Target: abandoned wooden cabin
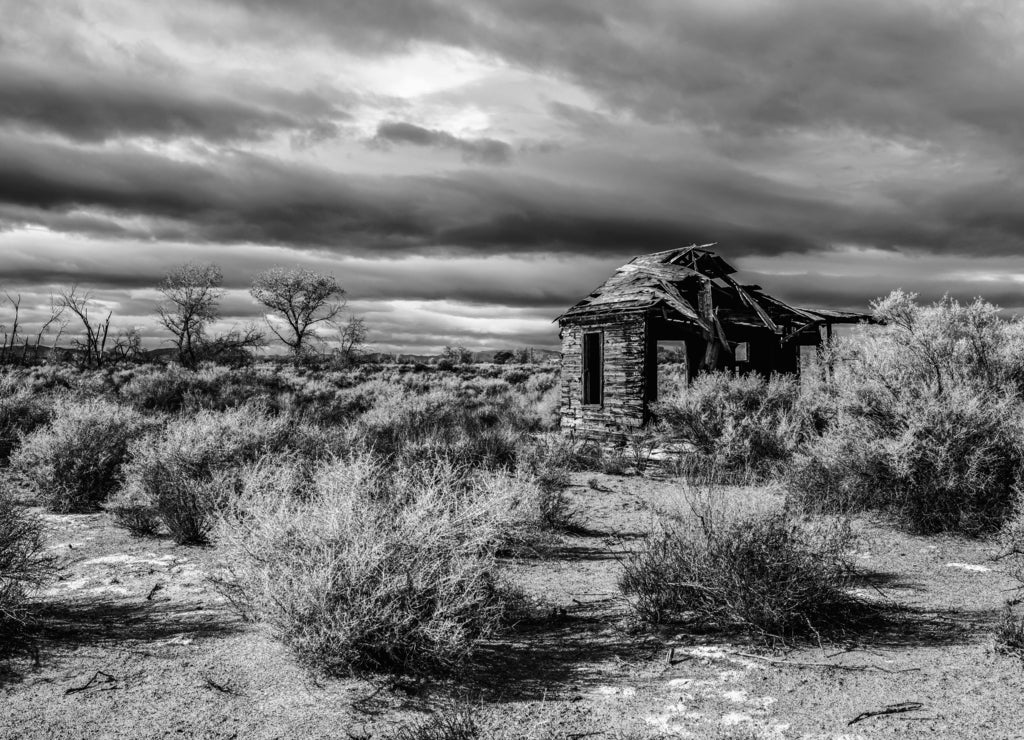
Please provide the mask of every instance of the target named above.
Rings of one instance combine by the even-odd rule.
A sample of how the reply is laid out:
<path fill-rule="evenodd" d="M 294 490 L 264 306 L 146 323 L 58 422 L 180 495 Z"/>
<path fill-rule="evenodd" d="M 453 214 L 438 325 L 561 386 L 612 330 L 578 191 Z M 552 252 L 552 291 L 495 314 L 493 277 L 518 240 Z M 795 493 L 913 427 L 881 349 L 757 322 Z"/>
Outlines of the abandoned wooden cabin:
<path fill-rule="evenodd" d="M 659 342 L 684 346 L 685 365 L 689 378 L 707 370 L 730 370 L 763 374 L 800 372 L 800 347 L 819 346 L 831 337 L 833 324 L 856 323 L 869 317 L 865 314 L 793 307 L 763 292 L 758 285 L 740 285 L 731 276 L 737 271 L 705 244 L 639 256 L 617 270 L 606 282 L 559 317 L 562 356 L 561 395 L 561 426 L 583 438 L 620 441 L 627 432 L 649 422 L 651 403 L 657 400 Z"/>

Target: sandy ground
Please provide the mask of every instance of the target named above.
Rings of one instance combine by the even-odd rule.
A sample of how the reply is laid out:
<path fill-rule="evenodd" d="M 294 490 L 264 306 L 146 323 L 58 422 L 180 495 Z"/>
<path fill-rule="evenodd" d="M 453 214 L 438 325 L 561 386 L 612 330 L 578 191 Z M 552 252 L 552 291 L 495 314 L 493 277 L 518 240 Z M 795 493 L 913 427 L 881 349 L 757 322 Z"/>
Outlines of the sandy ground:
<path fill-rule="evenodd" d="M 695 634 L 634 632 L 616 585 L 620 558 L 634 546 L 658 509 L 680 505 L 680 484 L 672 480 L 580 474 L 571 492 L 585 531 L 559 539 L 550 550 L 508 565 L 508 573 L 534 604 L 537 616 L 523 622 L 505 639 L 485 646 L 478 666 L 457 684 L 387 688 L 358 680 L 319 680 L 304 673 L 260 628 L 238 621 L 205 578 L 214 555 L 210 549 L 178 547 L 168 540 L 131 538 L 102 515 L 46 516 L 51 548 L 64 562 L 62 577 L 38 596 L 45 609 L 35 657 L 24 654 L 0 662 L 0 738 L 387 738 L 458 698 L 473 704 L 486 736 L 506 738 L 886 738 L 891 737 L 1024 738 L 1024 663 L 993 652 L 992 630 L 1005 600 L 1018 595 L 989 544 L 964 539 L 911 537 L 874 522 L 858 521 L 857 561 L 866 573 L 863 596 L 904 608 L 870 630 L 840 642 L 770 654 L 742 640 Z M 856 718 L 863 714 L 910 701 L 913 711 Z M 762 491 L 732 490 L 730 496 L 765 496 Z"/>

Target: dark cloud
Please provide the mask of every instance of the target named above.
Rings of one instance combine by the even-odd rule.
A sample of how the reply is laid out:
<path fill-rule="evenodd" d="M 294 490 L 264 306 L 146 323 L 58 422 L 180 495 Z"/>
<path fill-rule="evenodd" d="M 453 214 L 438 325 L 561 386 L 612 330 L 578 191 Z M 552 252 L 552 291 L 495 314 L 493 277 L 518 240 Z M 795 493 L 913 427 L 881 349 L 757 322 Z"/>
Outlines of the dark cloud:
<path fill-rule="evenodd" d="M 174 161 L 142 150 L 88 150 L 9 137 L 0 142 L 0 218 L 6 226 L 34 223 L 58 230 L 211 243 L 250 243 L 332 248 L 342 252 L 399 256 L 427 252 L 631 254 L 696 242 L 718 242 L 735 255 L 825 251 L 834 243 L 872 244 L 884 248 L 954 251 L 969 249 L 978 254 L 1017 254 L 1024 246 L 1024 223 L 1017 203 L 1024 201 L 1024 188 L 1015 183 L 936 184 L 928 202 L 913 193 L 893 190 L 882 207 L 841 202 L 841 195 L 784 185 L 729 169 L 665 172 L 664 165 L 623 162 L 619 171 L 625 198 L 613 189 L 562 185 L 543 178 L 507 174 L 497 177 L 471 171 L 433 175 L 355 176 L 251 154 L 227 153 L 207 162 Z M 627 190 L 637 178 L 652 192 L 670 193 L 678 208 L 666 208 L 663 197 L 650 204 Z"/>
<path fill-rule="evenodd" d="M 348 177 L 308 166 L 290 165 L 253 155 L 230 154 L 211 164 L 177 162 L 139 150 L 115 152 L 93 151 L 10 139 L 0 143 L 0 157 L 7 164 L 0 173 L 0 202 L 16 207 L 24 222 L 33 211 L 42 225 L 70 227 L 69 214 L 81 211 L 94 215 L 78 224 L 84 232 L 102 215 L 146 217 L 152 222 L 147 228 L 135 219 L 133 229 L 151 228 L 150 236 L 213 242 L 237 242 L 332 247 L 348 253 L 389 248 L 399 254 L 441 250 L 592 253 L 604 251 L 621 254 L 660 249 L 669 244 L 705 240 L 726 228 L 745 248 L 766 251 L 807 247 L 802 237 L 723 226 L 706 219 L 673 218 L 637 209 L 635 205 L 598 193 L 591 194 L 533 178 L 496 179 L 476 173 L 456 173 L 444 176 Z"/>
<path fill-rule="evenodd" d="M 992 280 L 951 279 L 920 274 L 913 276 L 892 276 L 881 273 L 872 275 L 862 275 L 854 277 L 805 273 L 782 275 L 745 275 L 769 293 L 799 306 L 832 308 L 862 311 L 867 309 L 871 301 L 886 296 L 893 290 L 900 289 L 918 294 L 920 303 L 932 303 L 947 295 L 961 302 L 970 302 L 979 297 L 1009 311 L 1020 312 L 1024 307 L 1024 296 L 1019 283 L 1011 278 Z"/>
<path fill-rule="evenodd" d="M 512 148 L 508 143 L 491 138 L 478 138 L 470 139 L 457 137 L 445 131 L 429 129 L 405 122 L 381 122 L 378 127 L 375 137 L 370 141 L 373 146 L 386 146 L 390 144 L 400 144 L 457 150 L 466 162 L 477 162 L 485 164 L 506 164 L 512 157 Z"/>
<path fill-rule="evenodd" d="M 339 123 L 347 119 L 347 114 L 332 103 L 316 94 L 264 89 L 247 89 L 238 98 L 215 91 L 203 92 L 199 87 L 203 81 L 194 79 L 162 80 L 147 76 L 128 76 L 95 70 L 87 71 L 60 69 L 41 70 L 0 64 L 0 123 L 28 130 L 54 132 L 74 140 L 96 142 L 140 136 L 164 139 L 196 137 L 215 142 L 223 142 L 264 139 L 279 131 L 287 131 L 301 137 L 323 139 L 337 134 Z"/>

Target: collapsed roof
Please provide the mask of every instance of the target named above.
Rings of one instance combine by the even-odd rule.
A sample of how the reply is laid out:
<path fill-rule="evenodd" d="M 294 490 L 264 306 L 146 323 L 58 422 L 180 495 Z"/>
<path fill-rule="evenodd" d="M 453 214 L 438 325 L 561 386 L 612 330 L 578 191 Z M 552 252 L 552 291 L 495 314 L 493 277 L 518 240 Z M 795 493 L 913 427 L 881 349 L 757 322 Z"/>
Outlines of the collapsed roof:
<path fill-rule="evenodd" d="M 709 249 L 713 244 L 674 249 L 638 256 L 620 268 L 599 287 L 556 319 L 560 324 L 622 313 L 645 312 L 660 309 L 668 319 L 689 324 L 706 337 L 722 336 L 722 326 L 742 326 L 767 329 L 787 341 L 799 334 L 816 333 L 819 326 L 841 323 L 855 323 L 872 318 L 868 314 L 829 310 L 797 308 L 766 294 L 756 285 L 740 285 L 731 277 L 737 271 L 721 257 Z M 702 306 L 702 295 L 711 298 Z"/>

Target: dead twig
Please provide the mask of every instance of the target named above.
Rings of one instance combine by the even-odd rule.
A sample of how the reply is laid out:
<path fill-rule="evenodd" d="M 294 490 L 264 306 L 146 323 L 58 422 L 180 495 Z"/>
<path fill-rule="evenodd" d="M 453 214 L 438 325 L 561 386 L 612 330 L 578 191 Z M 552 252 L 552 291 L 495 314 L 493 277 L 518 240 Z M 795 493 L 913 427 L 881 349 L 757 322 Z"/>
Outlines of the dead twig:
<path fill-rule="evenodd" d="M 155 594 L 163 588 L 163 584 L 158 582 L 152 588 L 147 595 L 146 598 L 147 601 L 151 601 Z"/>
<path fill-rule="evenodd" d="M 103 691 L 108 691 L 117 689 L 119 687 L 108 685 L 117 683 L 117 678 L 103 671 L 96 671 L 92 677 L 87 682 L 81 686 L 68 688 L 65 692 L 65 696 L 85 691 L 91 688 L 103 686 L 107 688 L 97 689 Z"/>
<path fill-rule="evenodd" d="M 670 666 L 674 666 L 686 661 L 692 660 L 694 656 L 690 654 L 684 653 L 683 657 L 676 659 L 676 648 L 672 647 L 669 651 L 668 658 L 668 663 Z"/>
<path fill-rule="evenodd" d="M 872 717 L 917 711 L 923 708 L 923 703 L 914 701 L 889 705 L 882 709 L 863 712 L 848 722 L 849 726 Z"/>
<path fill-rule="evenodd" d="M 792 661 L 754 654 L 736 652 L 732 655 L 759 660 L 773 664 L 787 667 L 827 669 L 854 671 L 869 671 L 874 670 L 891 674 L 895 674 L 919 671 L 918 667 L 894 670 L 875 665 L 847 665 L 819 662 L 802 662 Z"/>
<path fill-rule="evenodd" d="M 206 682 L 207 687 L 214 689 L 222 693 L 233 695 L 237 695 L 239 692 L 235 689 L 229 686 L 222 685 L 207 677 Z"/>

